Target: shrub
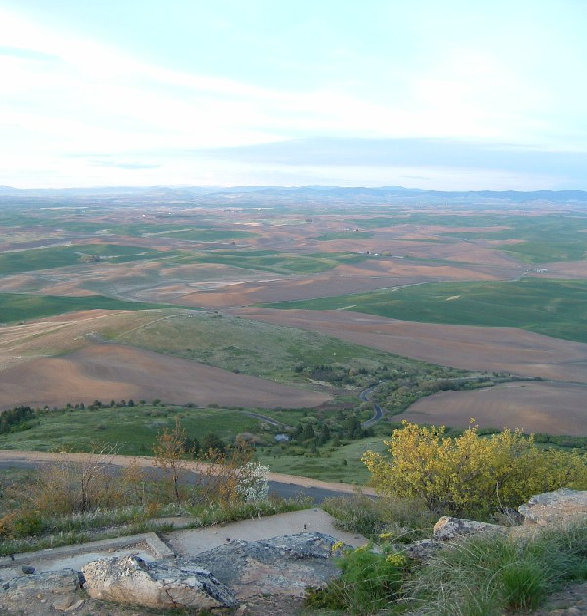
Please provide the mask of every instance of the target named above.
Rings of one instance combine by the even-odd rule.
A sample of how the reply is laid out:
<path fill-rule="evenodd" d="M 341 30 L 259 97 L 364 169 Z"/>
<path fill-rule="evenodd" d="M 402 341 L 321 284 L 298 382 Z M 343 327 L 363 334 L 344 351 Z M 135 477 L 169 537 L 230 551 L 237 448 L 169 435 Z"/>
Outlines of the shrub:
<path fill-rule="evenodd" d="M 15 538 L 41 534 L 45 528 L 45 525 L 39 511 L 26 511 L 15 511 L 8 514 L 0 519 L 0 536 Z"/>
<path fill-rule="evenodd" d="M 584 456 L 576 452 L 565 452 L 558 450 L 544 450 L 536 448 L 532 435 L 528 439 L 519 431 L 506 430 L 483 439 L 479 434 L 476 426 L 472 426 L 459 436 L 446 436 L 444 427 L 426 427 L 403 422 L 403 427 L 393 432 L 390 440 L 386 442 L 391 458 L 367 450 L 362 459 L 372 474 L 372 483 L 384 494 L 405 498 L 418 498 L 423 500 L 431 511 L 456 515 L 486 515 L 498 509 L 517 506 L 534 494 L 554 490 L 563 486 L 584 487 L 587 475 L 587 463 Z"/>
<path fill-rule="evenodd" d="M 41 515 L 62 514 L 91 511 L 99 507 L 112 507 L 121 504 L 122 495 L 118 482 L 113 481 L 107 467 L 113 453 L 110 448 L 106 447 L 85 455 L 78 461 L 70 461 L 65 457 L 57 462 L 43 465 L 33 481 L 25 485 L 13 486 L 12 491 L 19 491 L 18 499 L 23 509 L 39 511 Z"/>
<path fill-rule="evenodd" d="M 269 488 L 267 477 L 269 470 L 268 466 L 264 466 L 257 462 L 250 461 L 237 468 L 235 472 L 237 479 L 236 494 L 246 502 L 257 502 L 266 500 L 268 496 Z"/>
<path fill-rule="evenodd" d="M 371 543 L 354 550 L 347 551 L 338 562 L 343 574 L 323 588 L 309 590 L 306 596 L 306 604 L 311 607 L 343 610 L 347 613 L 356 614 L 372 614 L 386 607 L 398 597 L 404 577 L 409 568 L 409 561 L 404 555 L 386 550 L 382 552 L 373 552 Z"/>

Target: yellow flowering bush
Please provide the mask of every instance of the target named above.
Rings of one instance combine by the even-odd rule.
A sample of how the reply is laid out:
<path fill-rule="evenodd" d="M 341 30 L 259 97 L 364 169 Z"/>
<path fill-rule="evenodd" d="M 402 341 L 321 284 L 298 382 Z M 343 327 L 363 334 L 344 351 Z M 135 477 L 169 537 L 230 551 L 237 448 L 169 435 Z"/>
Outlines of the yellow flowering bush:
<path fill-rule="evenodd" d="M 390 439 L 384 442 L 390 455 L 384 455 L 370 451 L 364 453 L 362 460 L 372 474 L 372 484 L 384 495 L 423 499 L 431 511 L 456 515 L 486 514 L 501 508 L 517 506 L 533 495 L 567 486 L 583 489 L 587 487 L 587 462 L 583 454 L 551 449 L 545 450 L 537 448 L 532 437 L 525 437 L 520 430 L 507 430 L 487 437 L 480 437 L 476 426 L 471 425 L 460 437 L 446 436 L 444 427 L 427 427 L 403 421 L 403 428 L 394 431 Z"/>

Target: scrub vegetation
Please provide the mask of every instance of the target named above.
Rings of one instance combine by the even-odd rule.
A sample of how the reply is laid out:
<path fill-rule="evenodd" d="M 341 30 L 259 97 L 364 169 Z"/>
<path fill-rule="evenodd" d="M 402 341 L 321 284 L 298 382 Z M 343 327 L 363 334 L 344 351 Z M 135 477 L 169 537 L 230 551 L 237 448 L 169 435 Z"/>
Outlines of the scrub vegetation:
<path fill-rule="evenodd" d="M 442 428 L 423 428 L 413 424 L 403 424 L 386 443 L 392 456 L 386 459 L 381 453 L 366 452 L 364 460 L 381 495 L 378 501 L 358 495 L 351 500 L 339 498 L 326 500 L 323 507 L 336 517 L 342 529 L 363 534 L 371 539 L 371 543 L 358 549 L 342 551 L 338 559 L 343 574 L 324 587 L 308 590 L 305 603 L 312 608 L 327 609 L 333 614 L 396 614 L 490 616 L 523 612 L 538 607 L 549 594 L 566 584 L 587 579 L 586 556 L 587 528 L 577 520 L 532 531 L 491 533 L 456 540 L 439 549 L 423 562 L 412 559 L 405 550 L 405 544 L 431 535 L 432 525 L 439 515 L 466 515 L 473 519 L 509 522 L 508 511 L 524 502 L 532 494 L 565 486 L 586 489 L 587 459 L 576 452 L 543 451 L 535 448 L 532 439 L 510 431 L 482 438 L 473 426 L 458 437 L 448 437 Z"/>

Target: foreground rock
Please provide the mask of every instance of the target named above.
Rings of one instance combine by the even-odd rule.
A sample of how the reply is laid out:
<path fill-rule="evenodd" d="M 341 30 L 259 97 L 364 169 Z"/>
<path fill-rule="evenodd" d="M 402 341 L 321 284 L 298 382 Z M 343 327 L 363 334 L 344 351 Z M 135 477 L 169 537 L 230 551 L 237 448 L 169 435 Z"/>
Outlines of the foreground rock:
<path fill-rule="evenodd" d="M 16 614 L 40 616 L 70 612 L 80 607 L 84 602 L 83 593 L 78 592 L 80 588 L 80 578 L 78 573 L 71 569 L 64 569 L 59 571 L 31 574 L 27 574 L 13 579 L 0 586 L 0 614 Z"/>
<path fill-rule="evenodd" d="M 465 519 L 456 518 L 447 516 L 442 516 L 434 526 L 433 535 L 435 540 L 442 541 L 449 541 L 460 537 L 489 532 L 502 532 L 504 527 L 492 524 Z"/>
<path fill-rule="evenodd" d="M 164 562 L 147 563 L 137 556 L 125 556 L 91 562 L 83 567 L 82 572 L 85 578 L 84 588 L 92 598 L 155 608 L 187 608 L 206 609 L 237 606 L 238 602 L 231 590 L 221 583 L 206 570 L 196 565 L 187 563 L 180 565 Z"/>
<path fill-rule="evenodd" d="M 340 570 L 333 561 L 333 546 L 337 541 L 334 537 L 321 533 L 306 532 L 295 535 L 284 536 L 255 542 L 236 541 L 198 555 L 195 559 L 199 565 L 214 572 L 220 581 L 233 589 L 239 600 L 245 600 L 255 596 L 266 595 L 289 597 L 303 597 L 308 586 L 318 586 L 339 575 Z"/>
<path fill-rule="evenodd" d="M 567 522 L 582 518 L 587 520 L 587 491 L 580 491 L 563 488 L 553 492 L 545 493 L 534 496 L 525 504 L 520 506 L 517 510 L 524 516 L 524 525 L 534 525 L 545 526 L 562 522 L 563 521 Z"/>

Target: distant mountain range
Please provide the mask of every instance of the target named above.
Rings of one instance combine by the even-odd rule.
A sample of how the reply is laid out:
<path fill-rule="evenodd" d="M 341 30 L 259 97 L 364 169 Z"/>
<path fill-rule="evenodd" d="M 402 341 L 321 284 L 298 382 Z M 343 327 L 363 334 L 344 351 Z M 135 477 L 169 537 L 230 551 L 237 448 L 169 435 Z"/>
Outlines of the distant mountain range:
<path fill-rule="evenodd" d="M 166 186 L 134 187 L 123 186 L 55 189 L 20 189 L 8 186 L 0 186 L 0 200 L 5 203 L 15 198 L 19 201 L 53 200 L 66 198 L 87 201 L 115 201 L 128 202 L 139 199 L 151 202 L 195 203 L 249 205 L 260 202 L 265 205 L 270 201 L 283 204 L 296 202 L 305 204 L 322 203 L 364 202 L 372 204 L 379 203 L 417 202 L 435 204 L 446 202 L 479 204 L 493 201 L 498 202 L 520 203 L 542 201 L 552 203 L 587 203 L 587 191 L 578 190 L 496 191 L 487 190 L 475 191 L 445 191 L 410 189 L 399 186 L 364 187 L 314 186 L 286 187 L 280 186 L 238 186 L 232 187 Z"/>

